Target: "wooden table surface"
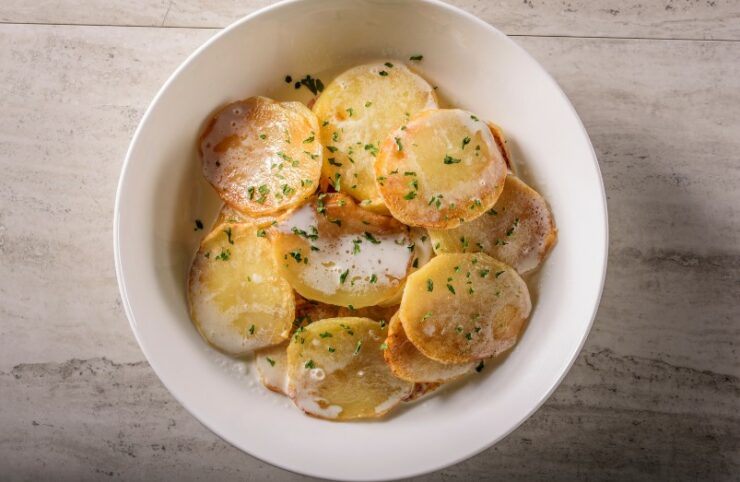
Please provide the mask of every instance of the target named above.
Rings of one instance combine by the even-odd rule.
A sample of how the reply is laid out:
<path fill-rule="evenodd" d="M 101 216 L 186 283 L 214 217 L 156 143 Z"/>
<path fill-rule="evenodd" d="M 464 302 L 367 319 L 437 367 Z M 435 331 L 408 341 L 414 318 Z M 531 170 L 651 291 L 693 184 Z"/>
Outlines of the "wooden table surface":
<path fill-rule="evenodd" d="M 472 459 L 423 478 L 429 480 L 520 479 L 524 480 L 669 479 L 737 480 L 740 475 L 740 63 L 740 0 L 455 0 L 457 4 L 508 33 L 551 72 L 573 102 L 583 120 L 597 152 L 608 195 L 610 226 L 610 258 L 604 295 L 592 332 L 572 371 L 544 407 L 502 442 Z M 116 184 L 127 146 L 141 115 L 159 87 L 184 58 L 220 28 L 271 1 L 264 0 L 3 0 L 0 4 L 0 480 L 299 480 L 305 478 L 270 466 L 231 447 L 194 420 L 165 390 L 139 351 L 121 307 L 113 266 L 111 222 Z"/>

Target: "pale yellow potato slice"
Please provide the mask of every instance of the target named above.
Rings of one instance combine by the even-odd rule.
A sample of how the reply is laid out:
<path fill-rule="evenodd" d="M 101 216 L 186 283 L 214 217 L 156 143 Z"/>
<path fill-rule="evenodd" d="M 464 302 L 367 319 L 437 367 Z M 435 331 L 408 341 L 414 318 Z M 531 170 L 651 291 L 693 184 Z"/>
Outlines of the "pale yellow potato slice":
<path fill-rule="evenodd" d="M 254 216 L 243 213 L 231 207 L 227 204 L 224 204 L 219 212 L 216 220 L 214 226 L 225 223 L 242 223 L 253 224 L 261 228 L 265 228 L 274 224 L 292 210 L 279 211 L 273 214 L 261 216 Z"/>
<path fill-rule="evenodd" d="M 392 215 L 407 225 L 440 229 L 449 229 L 476 218 L 492 207 L 503 189 L 507 168 L 505 161 L 488 126 L 471 113 L 457 109 L 442 109 L 423 112 L 411 119 L 407 125 L 394 131 L 385 139 L 375 163 L 376 180 L 381 195 Z"/>
<path fill-rule="evenodd" d="M 438 107 L 433 87 L 398 61 L 389 61 L 357 66 L 342 73 L 330 83 L 319 97 L 313 107 L 321 125 L 321 141 L 325 148 L 322 172 L 322 179 L 361 202 L 363 207 L 387 214 L 377 190 L 373 167 L 380 145 L 389 133 L 404 124 L 417 112 Z"/>
<path fill-rule="evenodd" d="M 395 294 L 405 278 L 411 265 L 412 250 L 410 246 L 408 228 L 392 218 L 369 212 L 357 206 L 350 196 L 335 194 L 320 194 L 286 218 L 271 230 L 274 257 L 282 274 L 297 292 L 306 298 L 340 306 L 359 308 L 375 305 Z"/>
<path fill-rule="evenodd" d="M 494 206 L 483 216 L 450 230 L 429 230 L 434 249 L 439 253 L 448 252 L 483 252 L 513 267 L 520 273 L 530 272 L 539 266 L 555 244 L 557 233 L 552 214 L 545 200 L 535 191 L 515 176 L 509 175 L 506 180 L 503 192 Z"/>
<path fill-rule="evenodd" d="M 294 319 L 295 309 L 294 297 L 290 285 L 280 275 L 276 264 L 271 255 L 271 247 L 268 238 L 258 236 L 258 227 L 246 224 L 223 224 L 218 226 L 203 240 L 191 267 L 188 286 L 188 296 L 191 318 L 201 335 L 213 346 L 231 355 L 243 355 L 256 349 L 280 343 L 288 337 Z"/>
<path fill-rule="evenodd" d="M 407 337 L 423 355 L 443 363 L 464 363 L 489 357 L 511 346 L 509 330 L 517 332 L 530 314 L 531 302 L 527 286 L 514 269 L 484 254 L 455 254 L 439 254 L 418 271 L 409 276 L 398 313 Z M 504 333 L 503 338 L 497 338 L 497 333 Z"/>
<path fill-rule="evenodd" d="M 227 105 L 218 112 L 207 126 L 200 139 L 199 152 L 205 177 L 213 186 L 225 202 L 237 210 L 252 216 L 265 216 L 300 204 L 316 190 L 320 176 L 322 147 L 319 138 L 319 126 L 315 115 L 304 105 L 297 102 L 279 102 L 263 97 L 253 97 Z"/>
<path fill-rule="evenodd" d="M 341 420 L 379 417 L 390 410 L 411 393 L 414 384 L 398 379 L 393 375 L 383 359 L 383 344 L 387 334 L 387 326 L 367 318 L 346 317 L 321 320 L 313 323 L 296 333 L 288 347 L 288 366 L 289 392 L 295 404 L 310 415 L 326 419 Z"/>
<path fill-rule="evenodd" d="M 280 344 L 255 351 L 255 361 L 261 383 L 267 388 L 273 391 L 287 395 L 287 352 L 288 340 Z M 295 297 L 296 311 L 295 319 L 293 323 L 293 330 L 319 320 L 338 316 L 339 307 L 305 299 L 296 293 Z"/>
<path fill-rule="evenodd" d="M 431 359 L 422 354 L 407 337 L 402 324 L 398 316 L 394 316 L 391 320 L 386 341 L 387 348 L 384 352 L 384 357 L 394 375 L 408 381 L 418 383 L 433 383 L 440 384 L 462 376 L 470 372 L 474 369 L 476 362 L 445 364 Z"/>

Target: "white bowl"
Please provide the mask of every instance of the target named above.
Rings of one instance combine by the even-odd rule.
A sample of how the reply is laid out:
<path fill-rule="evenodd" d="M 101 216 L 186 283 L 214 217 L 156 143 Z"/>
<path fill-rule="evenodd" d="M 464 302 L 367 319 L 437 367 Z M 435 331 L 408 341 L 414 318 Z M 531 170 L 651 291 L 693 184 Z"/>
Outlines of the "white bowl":
<path fill-rule="evenodd" d="M 312 476 L 349 480 L 372 480 L 408 477 L 439 469 L 474 455 L 505 437 L 528 417 L 546 400 L 572 365 L 590 329 L 602 288 L 607 258 L 607 229 L 605 195 L 596 159 L 588 137 L 574 109 L 551 77 L 523 50 L 499 31 L 465 12 L 435 1 L 383 0 L 284 2 L 247 16 L 214 37 L 185 61 L 159 91 L 136 131 L 122 171 L 115 205 L 114 236 L 116 269 L 124 307 L 143 353 L 166 387 L 200 421 L 224 439 L 252 455 L 277 466 Z M 559 240 L 534 285 L 535 305 L 530 323 L 516 348 L 497 368 L 489 367 L 469 380 L 376 422 L 332 423 L 305 416 L 286 399 L 263 389 L 253 378 L 251 365 L 229 360 L 208 348 L 190 323 L 185 296 L 185 280 L 191 257 L 203 232 L 193 232 L 196 217 L 209 222 L 217 209 L 218 199 L 202 179 L 194 148 L 200 128 L 211 112 L 225 102 L 256 95 L 307 99 L 305 89 L 296 91 L 282 81 L 286 75 L 322 74 L 326 83 L 330 71 L 378 58 L 406 60 L 413 54 L 425 55 L 417 69 L 452 103 L 500 124 L 513 142 L 515 159 L 527 170 L 525 176 L 550 202 L 559 231 Z"/>

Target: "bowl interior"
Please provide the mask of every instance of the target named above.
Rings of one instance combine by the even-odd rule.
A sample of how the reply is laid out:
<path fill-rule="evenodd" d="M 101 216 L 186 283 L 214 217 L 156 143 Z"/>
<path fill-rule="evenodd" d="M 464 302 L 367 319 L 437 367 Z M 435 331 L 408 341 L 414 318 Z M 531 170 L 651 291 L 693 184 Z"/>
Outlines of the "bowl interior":
<path fill-rule="evenodd" d="M 567 98 L 536 62 L 504 35 L 468 14 L 436 2 L 392 0 L 286 2 L 251 15 L 218 35 L 184 63 L 158 94 L 136 133 L 121 177 L 116 208 L 115 233 L 117 271 L 125 307 L 138 341 L 152 366 L 173 395 L 205 425 L 236 446 L 268 462 L 301 473 L 329 478 L 361 480 L 405 477 L 437 469 L 475 454 L 512 431 L 547 398 L 570 366 L 588 333 L 601 291 L 606 257 L 606 218 L 603 188 L 590 141 Z M 203 232 L 194 232 L 195 218 L 209 225 L 220 203 L 210 187 L 203 181 L 195 153 L 196 139 L 205 119 L 223 103 L 255 95 L 307 101 L 310 95 L 283 82 L 288 73 L 295 79 L 310 73 L 326 82 L 342 68 L 377 59 L 394 59 L 412 64 L 449 103 L 501 124 L 510 139 L 515 160 L 523 171 L 523 177 L 543 194 L 551 205 L 559 231 L 559 241 L 537 278 L 531 282 L 535 302 L 532 319 L 519 344 L 503 362 L 466 381 L 377 422 L 330 423 L 305 416 L 282 397 L 266 391 L 254 381 L 250 364 L 229 360 L 207 347 L 190 323 L 185 298 L 185 281 L 192 255 Z M 408 62 L 409 56 L 423 54 L 422 63 Z"/>

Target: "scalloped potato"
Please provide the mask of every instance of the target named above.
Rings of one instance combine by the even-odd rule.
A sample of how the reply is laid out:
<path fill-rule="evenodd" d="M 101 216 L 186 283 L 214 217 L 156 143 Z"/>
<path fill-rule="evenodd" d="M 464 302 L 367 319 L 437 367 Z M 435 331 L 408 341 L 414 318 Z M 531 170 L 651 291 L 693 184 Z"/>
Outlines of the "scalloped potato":
<path fill-rule="evenodd" d="M 507 166 L 489 127 L 471 113 L 457 109 L 440 109 L 423 112 L 412 118 L 404 128 L 395 131 L 387 137 L 382 146 L 375 164 L 375 172 L 379 191 L 392 215 L 407 225 L 441 229 L 449 229 L 476 218 L 492 207 L 502 191 L 507 171 Z"/>
<path fill-rule="evenodd" d="M 515 176 L 509 175 L 506 180 L 503 192 L 496 204 L 483 216 L 450 230 L 428 230 L 436 252 L 483 252 L 512 266 L 521 274 L 534 270 L 539 266 L 555 243 L 557 234 L 552 215 L 545 200 L 535 191 Z"/>
<path fill-rule="evenodd" d="M 391 320 L 386 341 L 387 348 L 384 352 L 384 357 L 394 375 L 405 380 L 417 383 L 440 384 L 459 377 L 471 372 L 475 366 L 475 362 L 445 364 L 431 359 L 422 354 L 410 341 L 405 334 L 402 324 L 398 316 L 394 316 Z"/>
<path fill-rule="evenodd" d="M 295 290 L 306 298 L 341 306 L 360 308 L 374 305 L 391 297 L 401 285 L 407 274 L 411 263 L 408 229 L 392 218 L 372 213 L 359 208 L 350 197 L 340 194 L 320 195 L 278 224 L 272 232 L 274 258 L 281 272 Z"/>
<path fill-rule="evenodd" d="M 510 340 L 497 339 L 495 334 L 498 327 L 520 326 L 530 313 L 531 302 L 527 286 L 514 269 L 484 254 L 455 254 L 439 254 L 420 270 L 409 276 L 398 313 L 407 337 L 420 352 L 427 357 L 442 363 L 465 363 L 490 357 L 510 345 Z"/>
<path fill-rule="evenodd" d="M 317 188 L 321 167 L 321 144 L 319 140 L 319 126 L 315 115 L 303 104 L 296 102 L 279 102 L 263 97 L 253 97 L 226 105 L 215 115 L 202 134 L 199 149 L 204 175 L 225 202 L 237 210 L 252 216 L 265 216 L 300 204 Z"/>
<path fill-rule="evenodd" d="M 191 267 L 188 286 L 188 296 L 191 318 L 201 334 L 211 345 L 229 354 L 242 355 L 259 348 L 280 343 L 288 337 L 294 317 L 295 307 L 293 294 L 289 284 L 281 277 L 271 254 L 270 241 L 258 236 L 258 227 L 245 224 L 223 224 L 216 227 L 203 241 Z"/>
<path fill-rule="evenodd" d="M 343 420 L 380 417 L 411 394 L 414 384 L 395 378 L 383 359 L 382 345 L 387 333 L 387 327 L 367 318 L 346 317 L 321 320 L 309 325 L 294 336 L 287 349 L 288 365 L 289 393 L 297 406 L 310 415 L 325 419 Z"/>
<path fill-rule="evenodd" d="M 341 74 L 329 84 L 314 104 L 313 109 L 321 124 L 321 141 L 325 148 L 322 177 L 338 191 L 346 192 L 362 203 L 364 207 L 380 212 L 386 212 L 376 186 L 373 167 L 380 145 L 389 133 L 407 122 L 409 118 L 418 112 L 438 107 L 433 88 L 428 83 L 400 62 L 395 61 L 381 62 L 354 67 Z"/>
<path fill-rule="evenodd" d="M 398 60 L 359 65 L 340 74 L 324 88 L 321 80 L 307 76 L 298 83 L 321 95 L 306 104 L 253 97 L 224 106 L 210 118 L 197 142 L 203 174 L 224 202 L 211 232 L 203 238 L 190 269 L 187 292 L 191 320 L 205 341 L 222 352 L 239 358 L 253 352 L 255 372 L 266 389 L 286 395 L 306 414 L 323 419 L 341 421 L 381 417 L 402 402 L 412 402 L 433 393 L 448 382 L 482 369 L 484 361 L 499 356 L 516 345 L 532 310 L 529 288 L 520 275 L 538 268 L 552 248 L 558 234 L 546 200 L 517 177 L 504 133 L 496 123 L 481 121 L 475 114 L 459 109 L 439 109 L 434 87 Z M 196 219 L 196 231 L 204 226 Z"/>

